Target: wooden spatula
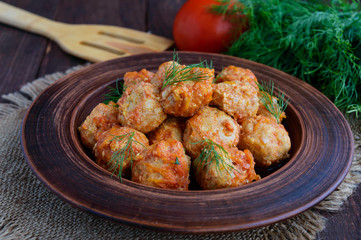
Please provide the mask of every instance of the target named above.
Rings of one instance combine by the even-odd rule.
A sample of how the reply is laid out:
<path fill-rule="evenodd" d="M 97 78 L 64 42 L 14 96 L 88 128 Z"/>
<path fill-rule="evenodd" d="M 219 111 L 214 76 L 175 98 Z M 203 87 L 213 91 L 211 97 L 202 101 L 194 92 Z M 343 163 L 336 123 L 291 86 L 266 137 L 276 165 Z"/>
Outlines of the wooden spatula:
<path fill-rule="evenodd" d="M 45 36 L 58 43 L 63 50 L 73 55 L 93 62 L 97 62 L 134 54 L 153 52 L 159 52 L 167 49 L 173 44 L 172 40 L 143 32 L 120 27 L 100 25 L 67 24 L 50 20 L 31 13 L 2 2 L 0 2 L 0 22 L 25 30 Z"/>

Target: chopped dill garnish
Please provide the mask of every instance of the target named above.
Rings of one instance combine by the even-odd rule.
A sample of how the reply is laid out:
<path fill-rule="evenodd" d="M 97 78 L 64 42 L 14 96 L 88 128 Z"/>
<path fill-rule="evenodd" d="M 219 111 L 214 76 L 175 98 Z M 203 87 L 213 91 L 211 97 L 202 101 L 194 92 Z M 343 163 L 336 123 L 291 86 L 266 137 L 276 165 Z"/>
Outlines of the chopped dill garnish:
<path fill-rule="evenodd" d="M 234 166 L 230 164 L 225 160 L 230 158 L 229 157 L 228 152 L 220 145 L 209 139 L 206 139 L 202 141 L 194 144 L 200 144 L 204 145 L 204 146 L 200 154 L 193 162 L 193 163 L 197 170 L 197 174 L 201 171 L 207 168 L 207 173 L 210 165 L 211 166 L 214 162 L 216 165 L 217 169 L 219 173 L 222 173 L 221 168 L 221 166 L 226 170 L 228 174 L 232 175 L 232 170 L 234 170 L 238 171 L 238 170 L 234 168 Z"/>
<path fill-rule="evenodd" d="M 210 59 L 209 64 L 207 60 L 203 60 L 199 59 L 200 63 L 196 64 L 196 67 L 204 68 L 213 69 L 213 61 L 211 60 Z"/>
<path fill-rule="evenodd" d="M 259 88 L 260 92 L 260 100 L 261 102 L 264 106 L 276 119 L 277 123 L 280 123 L 280 118 L 283 113 L 287 107 L 289 103 L 289 99 L 285 99 L 285 95 L 278 89 L 278 93 L 276 97 L 274 91 L 274 85 L 273 81 L 270 80 L 269 84 L 257 82 L 256 83 Z M 275 104 L 274 102 L 274 97 L 278 100 Z"/>
<path fill-rule="evenodd" d="M 118 168 L 119 168 L 117 175 L 120 179 L 121 180 L 122 180 L 122 176 L 123 164 L 125 160 L 130 159 L 130 163 L 132 167 L 134 157 L 135 159 L 135 154 L 133 150 L 133 143 L 135 143 L 139 144 L 144 147 L 145 147 L 143 144 L 138 141 L 134 139 L 135 133 L 136 132 L 130 132 L 122 135 L 114 136 L 110 141 L 110 142 L 115 140 L 126 144 L 125 145 L 124 147 L 117 150 L 113 153 L 111 157 L 111 161 L 107 164 L 109 165 L 111 164 L 110 168 L 107 170 L 114 174 L 116 173 Z"/>
<path fill-rule="evenodd" d="M 208 68 L 212 65 L 212 61 L 210 64 L 205 60 L 198 63 L 185 66 L 180 65 L 179 60 L 178 54 L 175 51 L 173 54 L 173 59 L 172 64 L 165 69 L 165 78 L 163 84 L 162 89 L 169 85 L 174 85 L 180 82 L 189 81 L 193 81 L 198 82 L 206 80 L 210 77 L 206 74 L 198 71 L 193 71 L 195 67 L 204 68 Z"/>
<path fill-rule="evenodd" d="M 361 112 L 361 33 L 360 29 L 361 23 L 361 3 L 357 1 L 350 1 L 278 0 L 220 0 L 221 4 L 212 9 L 220 14 L 227 14 L 231 6 L 231 12 L 245 15 L 248 22 L 248 30 L 242 33 L 229 49 L 226 54 L 248 59 L 274 67 L 297 77 L 311 84 L 333 101 L 340 110 L 357 115 Z"/>
<path fill-rule="evenodd" d="M 105 99 L 106 100 L 102 103 L 109 104 L 112 100 L 112 102 L 117 103 L 117 102 L 122 95 L 125 90 L 124 83 L 120 78 L 116 79 L 116 84 L 115 88 L 108 86 L 109 91 L 108 93 L 104 95 Z"/>
<path fill-rule="evenodd" d="M 178 157 L 176 157 L 176 160 L 174 164 L 179 165 L 180 165 L 180 163 Z"/>

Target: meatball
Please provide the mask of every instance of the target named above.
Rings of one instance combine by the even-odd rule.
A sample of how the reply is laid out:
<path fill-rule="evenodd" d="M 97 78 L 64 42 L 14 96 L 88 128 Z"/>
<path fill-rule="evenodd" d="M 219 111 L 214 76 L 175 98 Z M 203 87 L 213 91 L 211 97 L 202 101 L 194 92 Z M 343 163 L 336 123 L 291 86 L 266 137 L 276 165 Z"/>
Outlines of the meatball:
<path fill-rule="evenodd" d="M 234 81 L 249 82 L 250 84 L 258 89 L 257 82 L 258 82 L 256 77 L 252 71 L 248 69 L 243 68 L 230 65 L 222 70 L 217 76 L 217 83 L 228 81 Z"/>
<path fill-rule="evenodd" d="M 188 154 L 193 158 L 197 158 L 203 148 L 202 141 L 206 139 L 211 140 L 216 143 L 226 147 L 232 147 L 236 146 L 239 140 L 240 127 L 237 123 L 233 118 L 222 111 L 216 108 L 206 106 L 198 111 L 192 118 L 188 119 L 186 123 L 186 127 L 185 131 L 183 135 L 183 142 Z"/>
<path fill-rule="evenodd" d="M 149 141 L 144 134 L 134 129 L 127 127 L 122 127 L 117 125 L 104 132 L 100 135 L 98 140 L 94 148 L 94 153 L 96 161 L 100 166 L 118 176 L 129 177 L 131 169 L 131 162 L 136 156 L 138 154 L 146 149 L 149 145 Z"/>
<path fill-rule="evenodd" d="M 169 62 L 162 63 L 159 67 L 153 78 L 151 78 L 151 84 L 152 84 L 157 88 L 155 89 L 160 90 L 162 89 L 164 80 L 166 76 L 166 72 L 168 71 L 168 72 L 172 71 L 173 68 L 177 68 L 181 69 L 185 67 L 184 65 L 180 65 L 180 64 L 174 61 L 167 61 Z"/>
<path fill-rule="evenodd" d="M 270 118 L 265 116 L 259 115 L 254 118 L 250 118 L 243 121 L 241 125 L 241 129 L 240 140 L 238 146 L 241 150 L 245 149 L 249 149 L 252 153 L 254 157 L 255 161 L 258 166 L 267 167 L 274 165 L 278 163 L 289 156 L 288 152 L 291 147 L 291 142 L 288 133 L 282 124 L 278 124 L 275 119 Z"/>
<path fill-rule="evenodd" d="M 175 84 L 166 86 L 161 92 L 161 103 L 166 113 L 174 116 L 183 117 L 190 117 L 194 115 L 197 110 L 204 106 L 208 105 L 212 99 L 214 73 L 214 69 L 212 69 L 195 67 L 189 71 L 190 73 L 189 80 L 179 82 Z M 192 76 L 199 79 L 196 81 L 191 80 Z"/>
<path fill-rule="evenodd" d="M 216 84 L 214 90 L 211 104 L 217 106 L 224 111 L 235 118 L 239 122 L 248 117 L 252 117 L 256 116 L 259 106 L 258 90 L 254 87 L 248 82 L 230 81 L 220 83 Z"/>
<path fill-rule="evenodd" d="M 222 151 L 218 146 L 214 146 L 214 154 L 207 155 L 207 158 L 198 158 L 192 163 L 197 183 L 204 189 L 217 189 L 241 186 L 260 179 L 260 176 L 256 174 L 254 169 L 255 163 L 251 152 L 247 150 L 243 151 L 239 150 L 235 147 L 229 148 L 225 147 Z"/>
<path fill-rule="evenodd" d="M 140 83 L 131 87 L 127 88 L 122 97 L 118 100 L 119 110 L 119 120 L 122 125 L 130 127 L 135 129 L 144 133 L 148 133 L 156 128 L 166 119 L 167 115 L 165 114 L 161 105 L 159 102 L 159 95 L 155 88 L 152 84 L 144 82 L 140 82 Z"/>
<path fill-rule="evenodd" d="M 183 128 L 182 124 L 178 118 L 172 117 L 168 117 L 160 126 L 153 131 L 148 134 L 148 138 L 151 145 L 162 140 L 168 140 L 173 139 L 182 142 Z"/>
<path fill-rule="evenodd" d="M 137 156 L 133 164 L 131 180 L 145 185 L 167 189 L 188 190 L 189 181 L 190 159 L 185 153 L 181 142 L 174 140 L 167 140 L 158 142 L 152 145 L 146 150 Z"/>
<path fill-rule="evenodd" d="M 271 111 L 275 111 L 276 113 L 277 114 L 272 114 L 266 107 L 262 100 L 259 101 L 259 108 L 257 114 L 257 115 L 261 115 L 275 119 L 278 123 L 281 123 L 284 118 L 286 118 L 286 116 L 285 112 L 281 112 L 280 114 L 279 108 L 280 109 L 277 98 L 273 96 L 272 97 L 272 105 L 267 102 L 268 101 L 264 102 L 271 108 Z"/>
<path fill-rule="evenodd" d="M 129 72 L 125 73 L 124 78 L 124 86 L 126 87 L 130 87 L 139 83 L 143 81 L 146 82 L 150 83 L 155 74 L 145 69 L 142 69 L 142 70 L 138 72 L 134 71 L 135 72 Z"/>
<path fill-rule="evenodd" d="M 100 133 L 109 129 L 115 125 L 119 123 L 117 118 L 118 114 L 118 108 L 114 102 L 110 102 L 108 105 L 101 103 L 96 106 L 91 112 L 89 116 L 87 116 L 85 120 L 78 128 L 78 129 L 82 143 L 88 148 L 93 149 L 96 142 Z"/>

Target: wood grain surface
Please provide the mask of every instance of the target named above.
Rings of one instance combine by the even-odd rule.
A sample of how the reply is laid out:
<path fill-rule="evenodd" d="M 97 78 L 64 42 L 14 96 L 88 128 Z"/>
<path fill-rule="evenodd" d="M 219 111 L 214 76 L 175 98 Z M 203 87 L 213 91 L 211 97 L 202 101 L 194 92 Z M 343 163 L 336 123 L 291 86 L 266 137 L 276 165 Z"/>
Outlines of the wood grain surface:
<path fill-rule="evenodd" d="M 179 53 L 182 64 L 196 63 L 200 59 L 212 61 L 216 71 L 221 71 L 222 67 L 233 65 L 251 69 L 260 81 L 267 82 L 271 79 L 291 101 L 286 112 L 288 117 L 284 122 L 290 134 L 292 145 L 291 157 L 287 163 L 275 172 L 256 182 L 240 187 L 217 190 L 179 191 L 159 189 L 145 186 L 123 179 L 122 182 L 96 164 L 86 152 L 79 139 L 77 128 L 96 105 L 104 100 L 103 95 L 108 92 L 108 86 L 114 83 L 117 78 L 130 71 L 138 71 L 144 68 L 154 72 L 160 64 L 172 59 L 172 52 L 138 55 L 92 65 L 82 69 L 59 80 L 40 95 L 34 102 L 25 116 L 22 131 L 22 146 L 26 160 L 34 172 L 45 185 L 63 199 L 82 209 L 120 222 L 163 230 L 181 232 L 192 232 L 202 233 L 239 230 L 263 226 L 291 217 L 306 210 L 319 202 L 332 192 L 341 182 L 346 175 L 351 164 L 353 153 L 353 137 L 346 120 L 333 104 L 317 90 L 302 81 L 282 72 L 264 65 L 233 57 L 213 54 Z"/>
<path fill-rule="evenodd" d="M 66 1 L 58 0 L 39 0 L 35 1 L 27 0 L 6 0 L 4 1 L 24 9 L 54 20 L 74 23 L 111 24 L 155 33 L 167 37 L 172 37 L 172 25 L 176 12 L 186 0 L 124 0 L 120 1 L 114 0 L 105 1 L 89 0 Z M 18 90 L 22 85 L 46 74 L 50 74 L 59 71 L 63 71 L 75 65 L 84 64 L 84 60 L 66 54 L 51 40 L 10 27 L 0 24 L 0 94 L 10 93 Z M 347 200 L 343 208 L 335 213 L 323 213 L 328 219 L 326 229 L 318 235 L 318 239 L 361 239 L 361 215 L 361 187 L 358 187 L 354 194 Z M 0 102 L 7 102 L 1 98 Z"/>
<path fill-rule="evenodd" d="M 44 36 L 58 43 L 61 48 L 70 54 L 92 62 L 99 62 L 121 57 L 137 54 L 145 53 L 158 52 L 164 51 L 173 45 L 173 41 L 167 38 L 133 29 L 115 26 L 94 24 L 70 24 L 51 20 L 16 7 L 12 5 L 0 2 L 0 22 L 17 28 Z"/>

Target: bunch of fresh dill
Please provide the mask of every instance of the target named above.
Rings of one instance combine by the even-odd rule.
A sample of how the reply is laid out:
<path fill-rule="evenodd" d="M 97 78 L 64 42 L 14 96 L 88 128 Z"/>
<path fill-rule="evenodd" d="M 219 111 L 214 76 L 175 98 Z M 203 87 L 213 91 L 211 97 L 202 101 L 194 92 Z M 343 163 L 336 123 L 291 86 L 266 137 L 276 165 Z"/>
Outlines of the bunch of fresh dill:
<path fill-rule="evenodd" d="M 355 1 L 332 1 L 328 4 L 323 1 L 281 0 L 236 0 L 241 4 L 234 4 L 235 0 L 219 0 L 224 3 L 213 10 L 221 13 L 230 12 L 234 13 L 245 14 L 248 23 L 249 29 L 241 35 L 228 50 L 227 54 L 245 58 L 277 68 L 310 83 L 333 101 L 340 110 L 358 115 L 361 111 L 361 4 Z"/>

